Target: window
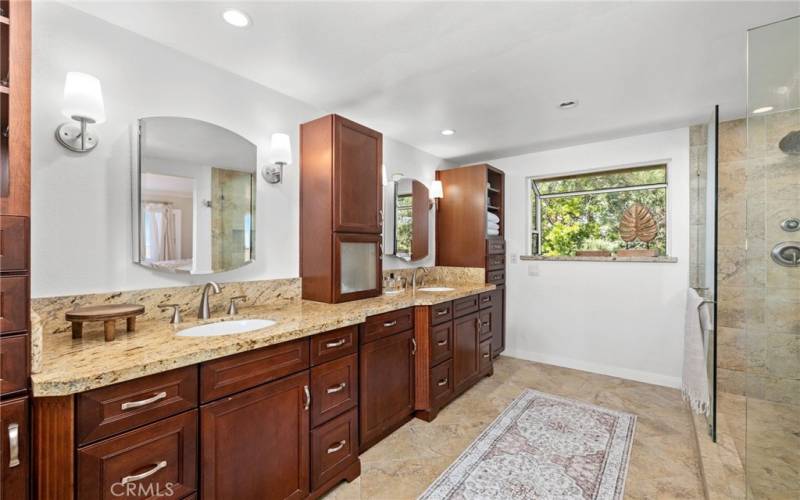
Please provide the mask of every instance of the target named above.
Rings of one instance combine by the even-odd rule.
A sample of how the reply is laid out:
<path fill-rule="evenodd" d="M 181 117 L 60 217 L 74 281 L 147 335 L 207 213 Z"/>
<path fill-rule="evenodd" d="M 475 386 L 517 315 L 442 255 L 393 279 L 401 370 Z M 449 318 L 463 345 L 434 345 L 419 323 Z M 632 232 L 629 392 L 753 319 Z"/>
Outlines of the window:
<path fill-rule="evenodd" d="M 577 175 L 554 177 L 529 178 L 530 206 L 529 247 L 532 255 L 557 256 L 573 256 L 580 251 L 595 250 L 612 252 L 626 248 L 644 248 L 657 249 L 659 255 L 666 255 L 667 243 L 666 213 L 667 195 L 667 167 L 663 164 L 650 166 L 603 171 Z M 634 203 L 638 203 L 650 209 L 658 224 L 658 232 L 654 240 L 648 244 L 640 241 L 625 243 L 619 235 L 619 222 L 624 210 Z"/>

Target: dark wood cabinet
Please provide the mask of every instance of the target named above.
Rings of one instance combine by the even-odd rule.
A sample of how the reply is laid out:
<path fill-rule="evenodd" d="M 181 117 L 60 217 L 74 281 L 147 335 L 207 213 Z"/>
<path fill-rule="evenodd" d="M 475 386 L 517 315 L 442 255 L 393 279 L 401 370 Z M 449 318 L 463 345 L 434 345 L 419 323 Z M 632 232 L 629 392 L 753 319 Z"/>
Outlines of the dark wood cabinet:
<path fill-rule="evenodd" d="M 29 474 L 30 460 L 29 441 L 30 437 L 27 396 L 18 399 L 3 401 L 0 405 L 0 454 L 0 476 L 2 483 L 0 490 L 0 498 L 18 500 L 23 500 L 29 497 Z"/>
<path fill-rule="evenodd" d="M 311 434 L 311 482 L 313 490 L 317 490 L 335 478 L 351 464 L 358 460 L 359 449 L 358 440 L 358 411 L 354 409 L 314 429 Z"/>
<path fill-rule="evenodd" d="M 29 267 L 29 230 L 27 217 L 0 215 L 0 268 L 4 273 L 21 272 L 27 271 Z"/>
<path fill-rule="evenodd" d="M 294 375 L 248 390 L 201 407 L 201 496 L 204 500 L 305 498 L 310 492 L 309 430 L 309 373 L 305 371 Z"/>
<path fill-rule="evenodd" d="M 496 295 L 496 301 L 492 307 L 492 317 L 493 321 L 492 330 L 492 353 L 493 357 L 497 357 L 505 348 L 505 305 L 506 291 L 504 285 L 498 285 L 495 291 Z"/>
<path fill-rule="evenodd" d="M 382 338 L 361 346 L 360 355 L 360 447 L 362 452 L 399 427 L 412 417 L 414 411 L 415 377 L 415 351 L 414 330 L 410 330 Z"/>
<path fill-rule="evenodd" d="M 480 321 L 477 313 L 472 313 L 454 320 L 453 337 L 453 368 L 454 392 L 460 393 L 473 383 L 479 372 L 479 351 Z"/>
<path fill-rule="evenodd" d="M 311 371 L 311 393 L 312 397 L 311 414 L 311 426 L 317 426 L 356 406 L 358 401 L 358 361 L 356 353 L 352 355 L 314 367 Z"/>
<path fill-rule="evenodd" d="M 334 303 L 377 296 L 381 294 L 382 266 L 380 240 L 382 217 L 382 134 L 337 115 L 329 115 L 300 125 L 300 269 L 303 299 Z"/>
<path fill-rule="evenodd" d="M 20 333 L 26 333 L 28 330 L 29 314 L 29 301 L 28 276 L 15 276 L 4 276 L 0 277 L 0 335 Z"/>
<path fill-rule="evenodd" d="M 28 368 L 28 335 L 22 335 L 8 336 L 0 338 L 0 394 L 4 395 L 23 392 L 27 390 Z"/>
<path fill-rule="evenodd" d="M 349 326 L 313 336 L 311 339 L 311 365 L 314 366 L 346 356 L 357 352 L 358 340 L 358 326 Z"/>
<path fill-rule="evenodd" d="M 197 411 L 193 410 L 79 449 L 77 455 L 77 499 L 84 500 L 127 498 L 169 498 L 180 499 L 196 490 L 197 482 Z"/>

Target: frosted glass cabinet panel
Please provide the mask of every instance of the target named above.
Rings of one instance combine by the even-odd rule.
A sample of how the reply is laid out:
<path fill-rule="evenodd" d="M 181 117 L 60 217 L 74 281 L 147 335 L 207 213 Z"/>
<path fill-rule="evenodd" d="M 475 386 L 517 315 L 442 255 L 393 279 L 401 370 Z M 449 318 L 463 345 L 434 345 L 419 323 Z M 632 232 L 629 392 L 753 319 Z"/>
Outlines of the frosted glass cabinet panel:
<path fill-rule="evenodd" d="M 366 296 L 372 296 L 375 290 L 380 290 L 381 283 L 380 274 L 380 262 L 381 256 L 380 235 L 346 234 L 336 234 L 336 261 L 339 279 L 339 286 L 338 295 L 357 298 L 362 294 Z"/>

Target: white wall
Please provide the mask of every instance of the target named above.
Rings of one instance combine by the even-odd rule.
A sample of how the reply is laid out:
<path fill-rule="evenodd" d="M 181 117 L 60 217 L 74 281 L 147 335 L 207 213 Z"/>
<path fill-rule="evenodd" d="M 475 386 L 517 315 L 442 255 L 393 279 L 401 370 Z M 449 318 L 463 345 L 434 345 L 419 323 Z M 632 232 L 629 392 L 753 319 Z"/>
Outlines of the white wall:
<path fill-rule="evenodd" d="M 650 134 L 495 160 L 489 162 L 506 172 L 507 206 L 507 237 L 509 255 L 527 255 L 526 223 L 527 205 L 526 177 L 571 172 L 668 160 L 669 254 L 678 259 L 678 263 L 652 263 L 524 261 L 509 259 L 507 282 L 507 355 L 669 386 L 679 387 L 682 363 L 684 313 L 689 271 L 689 130 L 684 128 L 667 132 Z"/>
<path fill-rule="evenodd" d="M 265 163 L 270 134 L 278 131 L 292 134 L 294 159 L 298 158 L 298 125 L 328 112 L 271 90 L 56 2 L 33 2 L 32 210 L 32 296 L 38 297 L 167 286 L 204 282 L 208 277 L 161 273 L 132 264 L 130 180 L 131 126 L 142 116 L 182 116 L 208 121 L 234 131 L 256 144 L 259 149 L 259 166 Z M 257 197 L 257 262 L 239 269 L 213 277 L 219 281 L 254 280 L 298 276 L 298 174 L 297 161 L 287 168 L 283 184 L 275 186 L 259 181 Z M 74 154 L 58 145 L 53 137 L 56 126 L 65 120 L 60 112 L 65 72 L 81 71 L 96 75 L 102 82 L 108 121 L 95 127 L 101 139 L 97 148 L 89 154 Z M 442 160 L 408 146 L 384 137 L 384 159 L 390 172 L 401 171 L 429 182 Z M 386 268 L 401 264 L 387 257 Z"/>

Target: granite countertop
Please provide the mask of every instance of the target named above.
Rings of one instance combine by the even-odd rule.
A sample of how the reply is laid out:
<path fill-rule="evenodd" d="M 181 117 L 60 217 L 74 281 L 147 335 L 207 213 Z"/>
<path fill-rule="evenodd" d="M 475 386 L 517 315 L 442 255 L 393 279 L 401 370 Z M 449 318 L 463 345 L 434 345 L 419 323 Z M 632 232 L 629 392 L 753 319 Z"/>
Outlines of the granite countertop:
<path fill-rule="evenodd" d="M 495 289 L 491 284 L 460 284 L 451 286 L 455 289 L 447 292 L 407 292 L 339 304 L 328 304 L 302 300 L 292 301 L 280 306 L 262 306 L 242 307 L 236 316 L 219 315 L 207 321 L 189 319 L 178 325 L 171 325 L 165 320 L 140 322 L 133 333 L 118 332 L 116 341 L 104 342 L 102 330 L 86 329 L 82 339 L 73 340 L 69 332 L 45 335 L 40 372 L 31 376 L 34 397 L 68 395 L 267 346 L 306 337 L 338 328 L 363 323 L 368 316 L 418 305 L 432 305 Z M 246 318 L 262 318 L 277 321 L 276 325 L 260 330 L 239 334 L 202 338 L 176 337 L 176 332 L 199 324 Z"/>

